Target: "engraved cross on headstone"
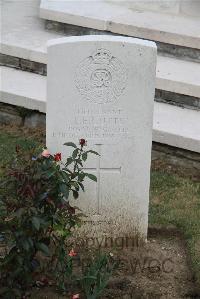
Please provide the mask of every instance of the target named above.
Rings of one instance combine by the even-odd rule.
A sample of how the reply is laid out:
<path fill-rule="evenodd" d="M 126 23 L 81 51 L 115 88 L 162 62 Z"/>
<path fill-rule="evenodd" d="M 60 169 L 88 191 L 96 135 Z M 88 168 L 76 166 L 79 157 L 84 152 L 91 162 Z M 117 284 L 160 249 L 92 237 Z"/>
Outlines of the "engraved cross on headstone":
<path fill-rule="evenodd" d="M 84 168 L 84 170 L 91 171 L 93 172 L 94 170 L 96 173 L 97 180 L 96 187 L 96 200 L 97 198 L 96 207 L 96 214 L 99 215 L 100 215 L 100 200 L 101 192 L 100 188 L 101 182 L 101 173 L 118 173 L 118 175 L 121 171 L 121 167 L 117 168 L 103 167 L 102 169 L 101 164 L 101 148 L 102 144 L 94 144 L 96 145 L 96 149 L 99 154 L 99 156 L 97 156 L 96 165 L 96 167 L 94 168 Z"/>

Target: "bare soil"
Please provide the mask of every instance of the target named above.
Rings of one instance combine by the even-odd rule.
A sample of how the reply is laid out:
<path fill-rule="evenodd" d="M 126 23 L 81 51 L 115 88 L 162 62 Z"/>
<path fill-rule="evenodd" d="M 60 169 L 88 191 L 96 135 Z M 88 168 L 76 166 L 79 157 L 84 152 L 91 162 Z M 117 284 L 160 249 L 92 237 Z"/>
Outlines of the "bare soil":
<path fill-rule="evenodd" d="M 113 298 L 118 299 L 163 299 L 200 298 L 200 294 L 195 286 L 193 275 L 190 268 L 190 265 L 184 242 L 180 236 L 164 236 L 158 234 L 150 237 L 146 245 L 142 248 L 124 248 L 113 255 L 120 260 L 120 264 L 118 268 L 115 272 L 101 298 L 102 299 L 109 299 Z M 34 289 L 31 296 L 32 299 L 46 299 L 73 298 L 70 294 L 64 296 L 56 294 L 52 287 L 45 287 L 42 289 Z M 80 295 L 80 299 L 85 299 L 84 295 Z M 79 292 L 77 289 L 75 293 Z"/>

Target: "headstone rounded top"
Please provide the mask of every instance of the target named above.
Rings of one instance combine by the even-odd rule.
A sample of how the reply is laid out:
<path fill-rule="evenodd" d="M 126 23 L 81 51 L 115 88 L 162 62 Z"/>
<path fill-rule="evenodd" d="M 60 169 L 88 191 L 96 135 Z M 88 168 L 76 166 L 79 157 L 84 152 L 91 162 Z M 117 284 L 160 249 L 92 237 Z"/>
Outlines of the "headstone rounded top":
<path fill-rule="evenodd" d="M 142 47 L 145 47 L 157 49 L 156 44 L 155 42 L 132 37 L 119 36 L 105 35 L 83 35 L 81 36 L 70 36 L 53 39 L 48 41 L 47 45 L 48 49 L 55 46 L 59 46 L 63 44 L 77 43 L 81 43 L 81 44 L 89 42 L 103 42 L 122 43 L 123 45 L 127 44 L 131 44 L 138 45 Z"/>

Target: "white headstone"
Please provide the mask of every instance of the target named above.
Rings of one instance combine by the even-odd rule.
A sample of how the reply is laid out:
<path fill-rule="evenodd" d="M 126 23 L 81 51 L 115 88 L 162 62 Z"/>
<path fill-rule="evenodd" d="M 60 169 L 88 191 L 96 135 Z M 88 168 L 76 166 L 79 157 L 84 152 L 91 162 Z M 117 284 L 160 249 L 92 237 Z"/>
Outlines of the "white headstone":
<path fill-rule="evenodd" d="M 94 227 L 98 227 L 98 233 L 114 237 L 131 236 L 135 235 L 144 240 L 147 235 L 150 174 L 152 131 L 152 125 L 155 83 L 156 55 L 156 45 L 152 42 L 126 37 L 100 36 L 84 36 L 80 37 L 68 37 L 53 41 L 48 46 L 48 83 L 47 106 L 47 146 L 53 152 L 61 151 L 63 155 L 67 155 L 70 150 L 63 143 L 70 141 L 77 143 L 81 137 L 86 139 L 88 148 L 98 151 L 101 156 L 92 156 L 88 161 L 85 167 L 87 172 L 97 174 L 98 182 L 86 181 L 85 190 L 76 203 L 88 216 L 88 234 Z"/>

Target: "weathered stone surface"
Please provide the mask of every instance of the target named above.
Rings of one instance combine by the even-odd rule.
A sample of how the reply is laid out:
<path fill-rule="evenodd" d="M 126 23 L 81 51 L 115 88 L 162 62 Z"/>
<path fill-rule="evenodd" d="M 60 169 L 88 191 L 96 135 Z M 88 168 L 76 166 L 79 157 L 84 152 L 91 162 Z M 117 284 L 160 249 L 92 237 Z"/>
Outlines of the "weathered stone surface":
<path fill-rule="evenodd" d="M 155 86 L 156 47 L 154 43 L 131 38 L 107 36 L 88 36 L 65 38 L 51 42 L 48 51 L 47 110 L 47 145 L 51 152 L 62 152 L 64 158 L 72 150 L 62 144 L 68 140 L 77 143 L 80 138 L 86 138 L 88 142 L 88 147 L 98 151 L 101 157 L 92 157 L 87 161 L 86 170 L 97 175 L 98 183 L 86 182 L 86 192 L 75 202 L 88 216 L 88 220 L 85 224 L 84 231 L 87 235 L 92 234 L 116 236 L 130 235 L 145 240 L 147 235 L 149 186 L 152 134 L 153 103 Z"/>
<path fill-rule="evenodd" d="M 160 168 L 161 166 L 164 170 L 165 166 L 167 166 L 167 170 L 172 169 L 176 171 L 182 175 L 190 176 L 191 177 L 198 180 L 200 179 L 200 154 L 175 147 L 171 146 L 164 145 L 159 143 L 153 142 L 152 151 L 152 164 L 153 168 L 158 165 L 162 165 L 158 167 Z"/>
<path fill-rule="evenodd" d="M 117 3 L 118 4 L 122 5 L 123 7 L 127 7 L 134 10 L 144 11 L 155 11 L 159 13 L 165 13 L 175 15 L 179 15 L 183 14 L 184 16 L 187 15 L 194 17 L 200 17 L 200 4 L 198 0 L 172 0 L 174 1 L 168 0 L 158 0 L 154 1 L 148 0 L 119 0 Z M 116 3 L 116 0 L 106 0 L 107 2 L 111 2 L 112 4 Z"/>
<path fill-rule="evenodd" d="M 160 53 L 163 55 L 168 55 L 173 57 L 177 57 L 177 58 L 191 61 L 200 62 L 200 50 L 198 49 L 186 47 L 181 46 L 177 45 L 169 44 L 160 42 L 156 42 L 158 49 L 158 53 Z"/>
<path fill-rule="evenodd" d="M 58 21 L 45 20 L 45 28 L 49 31 L 55 31 L 68 36 L 73 36 L 92 35 L 102 35 L 104 34 L 117 35 L 113 33 L 95 29 L 84 27 L 68 24 L 57 22 Z"/>
<path fill-rule="evenodd" d="M 14 125 L 18 126 L 22 124 L 22 118 L 16 108 L 16 107 L 9 105 L 4 104 L 0 102 L 0 124 L 3 125 Z"/>
<path fill-rule="evenodd" d="M 0 111 L 0 124 L 3 125 L 14 125 L 18 126 L 21 125 L 22 121 L 22 119 L 19 115 L 15 114 L 13 114 L 6 112 Z"/>
<path fill-rule="evenodd" d="M 38 74 L 45 75 L 47 74 L 47 66 L 45 64 L 36 62 L 23 59 L 20 59 L 20 68 L 25 71 L 30 71 Z"/>
<path fill-rule="evenodd" d="M 47 68 L 46 64 L 32 61 L 16 57 L 10 56 L 11 55 L 0 54 L 0 65 L 6 66 L 23 70 L 23 71 L 27 71 L 35 73 L 42 75 L 46 75 L 47 73 Z"/>
<path fill-rule="evenodd" d="M 28 127 L 29 128 L 45 128 L 46 126 L 46 115 L 38 112 L 35 112 L 31 113 L 32 114 L 26 116 L 24 120 L 24 126 Z"/>
<path fill-rule="evenodd" d="M 7 125 L 24 126 L 30 128 L 43 128 L 45 131 L 46 123 L 46 115 L 37 111 L 33 111 L 25 108 L 11 105 L 2 103 L 0 101 L 0 124 L 3 125 Z"/>
<path fill-rule="evenodd" d="M 20 68 L 20 59 L 17 57 L 15 57 L 3 54 L 0 53 L 0 65 L 4 65 L 16 68 Z"/>
<path fill-rule="evenodd" d="M 155 95 L 155 99 L 156 101 L 170 104 L 182 107 L 187 108 L 193 109 L 200 110 L 200 98 L 180 94 L 167 91 L 163 90 L 156 89 Z"/>
<path fill-rule="evenodd" d="M 190 151 L 182 149 L 176 147 L 170 146 L 165 145 L 154 142 L 153 143 L 153 150 L 158 153 L 163 153 L 167 155 L 175 156 L 181 158 L 187 159 L 192 161 L 195 162 L 200 163 L 200 154 Z M 157 157 L 152 156 L 152 160 Z"/>

